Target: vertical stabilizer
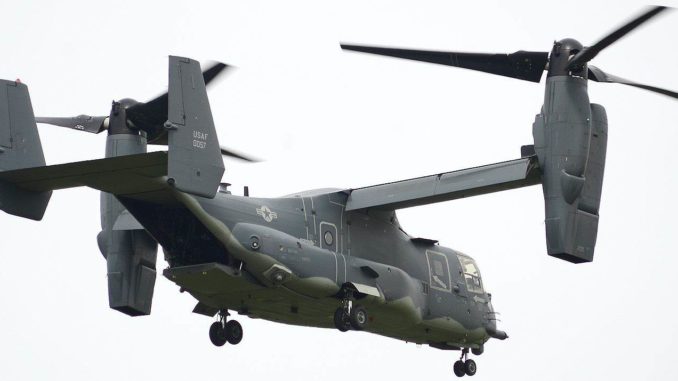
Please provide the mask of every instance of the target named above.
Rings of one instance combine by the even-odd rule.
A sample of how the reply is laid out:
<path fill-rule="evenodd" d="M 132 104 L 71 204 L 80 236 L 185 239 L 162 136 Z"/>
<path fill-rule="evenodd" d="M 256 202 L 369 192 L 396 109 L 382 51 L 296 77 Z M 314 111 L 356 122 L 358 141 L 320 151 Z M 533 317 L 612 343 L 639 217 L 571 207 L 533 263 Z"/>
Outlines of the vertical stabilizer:
<path fill-rule="evenodd" d="M 165 127 L 169 129 L 168 146 L 169 155 L 168 174 L 170 183 L 181 191 L 205 197 L 211 198 L 215 196 L 224 171 L 224 167 L 217 135 L 206 91 L 205 83 L 199 63 L 192 59 L 170 56 L 169 65 L 169 80 L 168 121 Z"/>
<path fill-rule="evenodd" d="M 0 171 L 45 166 L 45 161 L 27 86 L 19 82 L 0 80 Z M 41 220 L 43 216 L 51 196 L 51 191 L 39 192 L 27 191 L 7 182 L 0 181 L 0 209 L 10 214 L 35 220 Z"/>

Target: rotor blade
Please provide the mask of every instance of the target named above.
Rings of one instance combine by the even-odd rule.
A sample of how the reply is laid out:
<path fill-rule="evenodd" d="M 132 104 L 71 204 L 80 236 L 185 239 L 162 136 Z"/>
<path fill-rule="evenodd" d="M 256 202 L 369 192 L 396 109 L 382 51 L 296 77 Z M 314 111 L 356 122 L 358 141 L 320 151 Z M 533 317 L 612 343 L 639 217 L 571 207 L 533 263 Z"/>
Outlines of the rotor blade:
<path fill-rule="evenodd" d="M 97 134 L 103 131 L 108 127 L 107 122 L 108 116 L 99 116 L 79 115 L 74 117 L 36 117 L 35 119 L 36 123 L 49 124 Z"/>
<path fill-rule="evenodd" d="M 374 54 L 407 59 L 457 67 L 489 73 L 534 82 L 539 82 L 548 60 L 548 52 L 537 52 L 519 51 L 509 54 L 491 54 L 416 50 L 341 44 L 342 49 Z"/>
<path fill-rule="evenodd" d="M 606 73 L 600 69 L 592 65 L 588 65 L 588 79 L 596 82 L 607 83 L 617 83 L 631 86 L 643 89 L 665 95 L 673 98 L 678 99 L 678 92 L 668 90 L 653 86 L 642 84 L 635 82 L 613 75 Z"/>
<path fill-rule="evenodd" d="M 223 70 L 229 68 L 230 66 L 226 64 L 219 62 L 214 62 L 209 68 L 203 71 L 203 78 L 207 87 L 210 83 L 211 82 L 222 73 Z"/>
<path fill-rule="evenodd" d="M 585 64 L 595 57 L 598 53 L 618 40 L 639 26 L 668 8 L 664 6 L 654 6 L 643 13 L 606 36 L 602 39 L 590 47 L 586 47 L 572 58 L 568 66 L 570 69 Z"/>
<path fill-rule="evenodd" d="M 167 117 L 167 104 L 168 94 L 166 92 L 161 95 L 149 101 L 133 107 L 139 107 L 148 112 L 159 113 L 157 112 L 163 111 L 163 124 Z M 228 67 L 225 63 L 216 62 L 209 68 L 203 71 L 203 78 L 207 87 L 222 71 Z"/>
<path fill-rule="evenodd" d="M 161 130 L 162 126 L 167 119 L 168 111 L 168 93 L 166 92 L 161 95 L 147 102 L 134 105 L 130 107 L 126 110 L 127 114 L 127 118 L 131 121 L 133 125 L 142 130 L 146 131 L 149 136 L 149 141 L 161 135 Z M 206 86 L 217 77 L 225 71 L 229 66 L 223 63 L 217 62 L 203 72 L 203 76 Z"/>
<path fill-rule="evenodd" d="M 222 155 L 253 163 L 255 162 L 259 162 L 262 161 L 258 159 L 251 156 L 239 153 L 238 152 L 224 147 L 220 147 Z"/>

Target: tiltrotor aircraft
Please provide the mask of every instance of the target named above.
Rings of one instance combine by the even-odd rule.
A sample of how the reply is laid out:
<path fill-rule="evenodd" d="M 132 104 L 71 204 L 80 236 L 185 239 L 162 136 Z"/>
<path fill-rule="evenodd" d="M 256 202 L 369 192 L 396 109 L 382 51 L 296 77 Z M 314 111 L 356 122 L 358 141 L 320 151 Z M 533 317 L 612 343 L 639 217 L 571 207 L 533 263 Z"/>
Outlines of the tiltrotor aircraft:
<path fill-rule="evenodd" d="M 232 195 L 221 181 L 224 170 L 222 154 L 249 160 L 246 156 L 220 148 L 205 86 L 227 66 L 219 63 L 202 73 L 199 63 L 189 58 L 169 57 L 169 92 L 144 104 L 128 99 L 113 103 L 109 116 L 35 119 L 26 84 L 3 80 L 0 95 L 0 208 L 10 214 L 40 221 L 54 190 L 84 185 L 101 191 L 101 231 L 96 239 L 107 264 L 109 307 L 131 316 L 150 314 L 156 274 L 156 253 L 159 244 L 169 265 L 162 274 L 197 299 L 196 313 L 217 318 L 208 331 L 211 342 L 218 346 L 239 343 L 244 335 L 240 323 L 229 318 L 229 311 L 255 318 L 296 325 L 365 331 L 441 349 L 461 351 L 461 359 L 453 365 L 456 376 L 476 374 L 476 364 L 467 354 L 481 355 L 489 338 L 504 340 L 509 336 L 498 328 L 490 294 L 485 290 L 478 266 L 469 255 L 437 245 L 437 241 L 409 236 L 401 228 L 395 213 L 399 209 L 539 184 L 544 188 L 547 253 L 573 263 L 593 261 L 607 141 L 607 121 L 604 107 L 588 102 L 587 81 L 624 83 L 678 98 L 677 93 L 624 80 L 587 64 L 598 52 L 666 8 L 656 6 L 586 49 L 572 38 L 555 42 L 550 53 L 521 51 L 511 54 L 488 54 L 433 52 L 343 45 L 349 49 L 450 65 L 537 82 L 547 69 L 544 104 L 533 125 L 534 146 L 524 146 L 520 159 L 362 188 L 306 191 L 274 199 Z M 108 131 L 105 159 L 46 166 L 35 121 L 96 133 Z M 146 153 L 147 144 L 168 145 L 167 151 Z"/>

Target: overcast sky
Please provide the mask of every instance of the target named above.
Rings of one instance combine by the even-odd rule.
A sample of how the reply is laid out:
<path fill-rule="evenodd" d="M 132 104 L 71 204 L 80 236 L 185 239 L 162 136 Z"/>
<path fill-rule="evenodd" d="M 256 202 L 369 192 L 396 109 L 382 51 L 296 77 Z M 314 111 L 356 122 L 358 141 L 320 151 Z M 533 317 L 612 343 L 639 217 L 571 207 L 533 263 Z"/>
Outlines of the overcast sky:
<path fill-rule="evenodd" d="M 111 100 L 126 97 L 147 101 L 167 88 L 167 55 L 185 55 L 204 62 L 219 60 L 239 67 L 209 90 L 221 144 L 266 159 L 263 163 L 248 165 L 228 160 L 224 180 L 233 183 L 235 194 L 248 184 L 253 196 L 272 197 L 320 187 L 357 187 L 517 158 L 522 144 L 532 143 L 531 124 L 542 103 L 544 87 L 538 84 L 446 67 L 340 51 L 339 41 L 431 49 L 486 52 L 549 51 L 554 40 L 571 37 L 590 45 L 641 9 L 643 2 L 597 2 L 489 1 L 477 2 L 427 1 L 274 1 L 59 2 L 2 0 L 0 79 L 20 79 L 29 86 L 36 116 L 107 115 Z M 678 379 L 675 318 L 678 258 L 676 146 L 678 139 L 678 101 L 629 87 L 590 83 L 590 99 L 607 107 L 609 122 L 608 154 L 595 262 L 575 265 L 546 256 L 541 187 L 535 187 L 399 211 L 400 224 L 412 235 L 436 239 L 476 258 L 509 340 L 488 342 L 474 379 L 583 380 L 635 380 Z M 106 266 L 95 241 L 99 228 L 98 192 L 83 188 L 55 192 L 43 222 L 33 222 L 0 213 L 0 378 L 10 380 L 53 379 L 194 379 L 343 380 L 352 378 L 453 379 L 452 366 L 458 354 L 363 333 L 294 327 L 240 317 L 245 337 L 239 346 L 213 347 L 207 336 L 210 318 L 190 313 L 196 301 L 159 275 L 151 316 L 132 318 L 108 308 Z M 678 91 L 678 11 L 665 15 L 602 52 L 592 63 L 609 73 Z M 49 164 L 103 157 L 105 137 L 47 126 L 39 126 L 46 158 Z M 159 258 L 158 273 L 168 265 Z"/>

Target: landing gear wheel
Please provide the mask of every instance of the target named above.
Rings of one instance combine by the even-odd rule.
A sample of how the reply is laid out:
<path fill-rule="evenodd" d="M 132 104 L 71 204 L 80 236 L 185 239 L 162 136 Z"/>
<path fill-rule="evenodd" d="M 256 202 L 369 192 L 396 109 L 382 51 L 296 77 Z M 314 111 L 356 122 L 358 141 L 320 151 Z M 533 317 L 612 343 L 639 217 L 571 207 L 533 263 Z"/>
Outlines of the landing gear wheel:
<path fill-rule="evenodd" d="M 239 322 L 235 320 L 232 320 L 227 322 L 224 328 L 225 333 L 224 336 L 229 343 L 233 345 L 238 344 L 242 340 L 243 336 L 243 331 L 242 327 Z"/>
<path fill-rule="evenodd" d="M 339 331 L 344 332 L 350 330 L 351 326 L 350 320 L 348 314 L 346 313 L 344 308 L 340 307 L 335 311 L 334 316 L 334 322 L 335 326 Z"/>
<path fill-rule="evenodd" d="M 361 306 L 354 306 L 351 310 L 349 316 L 350 326 L 355 330 L 363 330 L 368 322 L 368 315 L 365 309 Z"/>
<path fill-rule="evenodd" d="M 218 322 L 214 322 L 210 327 L 209 332 L 209 336 L 212 343 L 216 346 L 221 347 L 227 342 L 226 333 L 221 321 Z"/>
<path fill-rule="evenodd" d="M 472 376 L 476 374 L 477 368 L 475 361 L 471 359 L 467 359 L 464 363 L 464 370 L 465 372 L 468 376 Z"/>
<path fill-rule="evenodd" d="M 462 377 L 466 374 L 465 369 L 465 365 L 463 361 L 459 360 L 455 362 L 453 367 L 454 373 L 457 377 Z"/>

